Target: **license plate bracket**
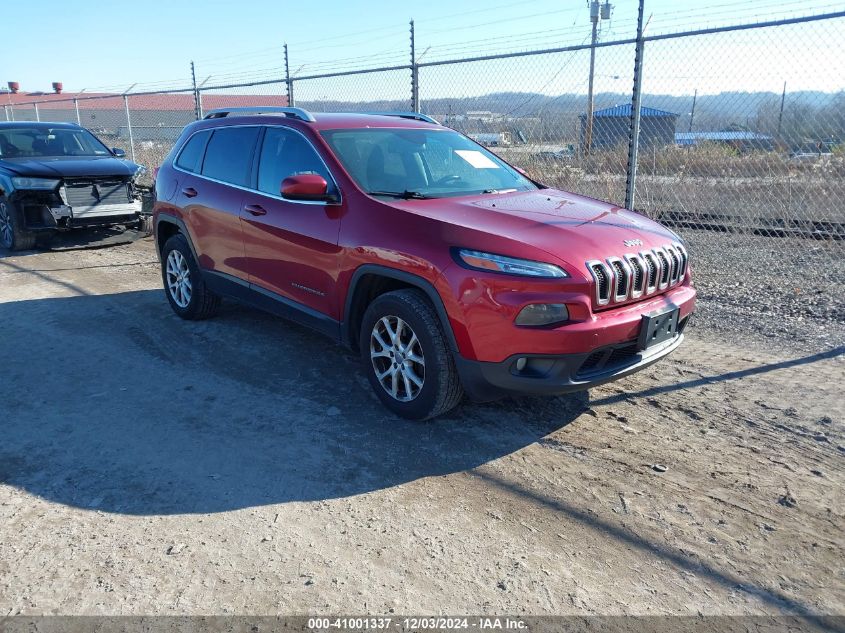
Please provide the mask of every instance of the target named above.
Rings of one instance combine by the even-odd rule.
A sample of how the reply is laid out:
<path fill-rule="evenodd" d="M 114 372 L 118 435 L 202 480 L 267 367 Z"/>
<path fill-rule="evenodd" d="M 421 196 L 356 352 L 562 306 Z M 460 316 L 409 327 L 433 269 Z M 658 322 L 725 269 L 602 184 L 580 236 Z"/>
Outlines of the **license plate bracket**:
<path fill-rule="evenodd" d="M 673 338 L 678 334 L 679 311 L 679 307 L 673 307 L 668 309 L 658 311 L 643 315 L 638 342 L 638 346 L 640 350 L 644 350 Z"/>

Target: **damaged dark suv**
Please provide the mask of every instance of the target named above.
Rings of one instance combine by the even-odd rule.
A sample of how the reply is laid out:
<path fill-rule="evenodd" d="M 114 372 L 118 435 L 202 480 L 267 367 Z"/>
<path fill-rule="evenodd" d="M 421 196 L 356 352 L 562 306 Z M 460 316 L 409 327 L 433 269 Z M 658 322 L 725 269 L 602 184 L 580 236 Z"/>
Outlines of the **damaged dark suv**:
<path fill-rule="evenodd" d="M 75 124 L 38 122 L 0 122 L 0 245 L 10 250 L 32 249 L 38 236 L 79 227 L 121 225 L 132 225 L 144 230 L 150 222 L 142 213 L 142 202 L 136 179 L 144 173 L 143 167 L 125 159 L 123 150 L 108 148 L 89 131 Z"/>

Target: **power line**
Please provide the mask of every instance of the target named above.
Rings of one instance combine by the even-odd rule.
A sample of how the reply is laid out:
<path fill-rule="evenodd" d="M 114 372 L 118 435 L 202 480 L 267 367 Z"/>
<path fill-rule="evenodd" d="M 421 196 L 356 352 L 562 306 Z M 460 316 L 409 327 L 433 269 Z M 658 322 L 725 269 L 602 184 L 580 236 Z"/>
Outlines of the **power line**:
<path fill-rule="evenodd" d="M 536 49 L 560 47 L 570 40 L 575 41 L 583 31 L 581 27 L 571 26 L 482 38 L 454 40 L 459 39 L 455 34 L 480 27 L 563 14 L 574 14 L 585 9 L 581 2 L 578 7 L 539 13 L 530 13 L 461 25 L 452 25 L 432 30 L 426 30 L 424 25 L 444 20 L 484 14 L 497 9 L 507 10 L 532 4 L 534 0 L 519 0 L 429 17 L 425 15 L 418 21 L 417 43 L 420 50 L 428 50 L 426 61 L 444 61 L 448 57 L 467 57 L 499 51 L 503 56 L 517 49 Z M 398 44 L 406 39 L 404 27 L 398 24 L 394 26 L 380 26 L 332 36 L 300 41 L 304 46 L 292 49 L 294 54 L 327 52 L 326 58 L 307 61 L 298 67 L 308 69 L 309 74 L 362 70 L 369 66 L 401 65 L 406 59 L 406 47 Z M 804 0 L 737 0 L 701 7 L 683 8 L 658 15 L 652 22 L 650 33 L 676 31 L 702 27 L 703 23 L 746 23 L 754 16 L 769 14 L 811 14 L 841 8 L 841 3 L 819 2 Z M 236 54 L 228 54 L 198 59 L 198 73 L 203 76 L 211 75 L 217 83 L 233 80 L 246 83 L 250 79 L 280 78 L 284 75 L 280 66 L 283 54 L 281 46 Z M 341 47 L 353 49 L 359 44 L 369 44 L 374 38 L 359 39 L 365 34 L 385 34 L 377 39 L 381 42 L 397 42 L 396 46 L 367 54 L 339 57 L 330 56 L 328 51 Z M 187 79 L 178 79 L 148 81 L 137 86 L 136 91 L 187 87 Z M 610 24 L 609 33 L 621 32 L 634 24 L 634 19 L 615 19 Z M 93 88 L 89 90 L 125 90 L 125 83 Z M 452 43 L 435 43 L 444 33 L 454 38 Z M 202 63 L 219 60 L 206 66 Z"/>
<path fill-rule="evenodd" d="M 563 13 L 571 12 L 570 8 L 561 10 L 551 11 L 522 15 L 515 17 L 504 18 L 486 22 L 477 23 L 467 26 L 461 26 L 435 30 L 424 33 L 426 35 L 463 30 L 502 23 L 528 19 L 542 16 L 543 17 Z"/>
<path fill-rule="evenodd" d="M 424 16 L 416 21 L 425 24 L 426 23 L 468 15 L 474 15 L 480 13 L 488 13 L 489 11 L 504 8 L 511 8 L 528 4 L 536 4 L 536 0 L 523 0 L 519 2 L 514 2 L 498 5 L 491 6 L 487 5 L 480 9 L 478 9 L 432 17 Z M 579 9 L 573 9 L 577 11 Z"/>
<path fill-rule="evenodd" d="M 545 84 L 537 91 L 522 103 L 509 110 L 504 116 L 508 116 L 514 112 L 526 106 L 537 97 L 556 80 L 559 75 L 577 58 L 577 50 L 570 53 L 569 58 Z M 581 44 L 584 44 L 592 36 L 589 34 L 582 40 Z"/>
<path fill-rule="evenodd" d="M 564 27 L 562 28 L 503 36 L 492 38 L 488 37 L 472 40 L 465 40 L 460 44 L 454 44 L 432 45 L 432 50 L 443 51 L 454 51 L 478 48 L 472 44 L 480 42 L 485 43 L 485 48 L 505 46 L 514 42 L 535 41 L 552 41 L 556 47 L 565 44 L 565 36 L 583 35 L 583 27 Z"/>
<path fill-rule="evenodd" d="M 652 30 L 658 26 L 664 28 L 680 29 L 693 27 L 698 28 L 703 26 L 701 20 L 705 20 L 709 24 L 724 21 L 735 23 L 745 22 L 754 17 L 762 17 L 771 18 L 771 9 L 777 9 L 779 14 L 791 14 L 796 13 L 809 14 L 813 11 L 818 12 L 841 7 L 841 4 L 816 5 L 810 10 L 806 10 L 807 1 L 795 0 L 786 2 L 777 2 L 766 4 L 752 5 L 745 3 L 741 6 L 728 4 L 709 6 L 705 11 L 700 8 L 683 10 L 659 15 L 652 23 Z M 716 12 L 712 9 L 731 7 L 730 11 Z"/>
<path fill-rule="evenodd" d="M 465 41 L 458 44 L 430 44 L 430 37 L 445 33 L 453 33 L 473 28 L 564 13 L 572 13 L 581 10 L 576 8 L 522 15 L 466 25 L 453 26 L 431 31 L 421 30 L 419 39 L 426 43 L 436 57 L 465 52 L 486 52 L 498 47 L 505 47 L 511 44 L 526 47 L 532 44 L 541 47 L 553 36 L 563 37 L 567 34 L 580 33 L 580 29 L 568 27 L 535 33 L 517 34 L 498 39 L 495 43 L 488 38 Z M 806 0 L 790 0 L 786 2 L 774 2 L 770 0 L 760 0 L 751 4 L 732 2 L 711 5 L 705 10 L 698 8 L 677 10 L 659 16 L 654 22 L 652 30 L 678 29 L 690 26 L 700 26 L 700 18 L 705 17 L 710 23 L 737 17 L 737 12 L 744 14 L 756 14 L 769 9 L 777 9 L 782 13 L 806 7 Z M 382 65 L 388 65 L 405 53 L 391 53 L 392 49 L 385 49 L 380 52 L 353 57 L 305 62 L 309 68 L 344 68 L 361 65 L 351 61 L 373 60 Z M 315 52 L 341 47 L 348 47 L 369 42 L 372 38 L 356 42 L 346 42 L 331 44 L 325 42 L 342 40 L 365 34 L 389 31 L 392 27 L 380 26 L 321 39 L 319 44 L 310 45 L 314 40 L 302 41 L 306 46 L 292 49 L 293 53 Z M 229 55 L 196 60 L 203 63 L 213 60 L 225 60 L 213 65 L 212 71 L 219 67 L 236 67 L 250 60 L 273 58 L 279 59 L 282 53 L 280 46 L 235 56 Z M 497 8 L 512 8 L 530 3 L 525 1 L 501 4 L 474 10 L 457 12 L 420 20 L 423 24 L 449 18 L 474 15 Z M 615 33 L 634 24 L 634 19 L 611 21 L 611 32 Z M 383 38 L 398 41 L 405 38 L 404 32 L 397 31 L 394 35 Z M 812 8 L 816 10 L 839 5 L 825 5 Z M 473 46 L 480 41 L 484 46 Z M 726 8 L 730 11 L 713 11 Z M 541 33 L 547 33 L 547 38 L 543 38 Z"/>
<path fill-rule="evenodd" d="M 381 26 L 338 35 L 319 38 L 320 44 L 311 46 L 314 40 L 305 40 L 289 42 L 292 50 L 299 52 L 324 49 L 350 45 L 346 43 L 326 45 L 325 42 L 341 40 L 365 34 L 388 31 L 394 28 L 393 26 Z M 488 12 L 495 9 L 511 8 L 528 4 L 534 4 L 536 0 L 521 0 L 523 1 L 488 6 L 484 8 L 441 15 L 433 17 L 425 17 L 417 21 L 424 24 L 445 19 Z M 238 55 L 239 58 L 262 57 L 280 54 L 280 47 L 273 47 L 244 52 Z M 482 23 L 487 24 L 539 16 L 577 11 L 581 9 L 565 9 L 556 11 L 540 13 L 512 18 L 507 18 L 494 22 Z M 468 25 L 437 30 L 432 33 L 446 32 L 474 28 L 480 24 L 475 23 Z M 204 58 L 198 58 L 196 62 L 207 62 L 222 59 L 230 59 L 230 54 Z M 404 30 L 401 33 L 397 32 L 393 37 L 405 37 Z M 369 42 L 370 38 L 360 42 Z"/>

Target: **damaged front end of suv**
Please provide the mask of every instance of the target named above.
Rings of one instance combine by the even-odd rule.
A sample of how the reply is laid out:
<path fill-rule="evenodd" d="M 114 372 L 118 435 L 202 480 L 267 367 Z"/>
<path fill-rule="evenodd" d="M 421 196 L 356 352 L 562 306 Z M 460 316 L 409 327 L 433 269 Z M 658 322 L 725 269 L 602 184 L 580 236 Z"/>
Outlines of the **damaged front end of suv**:
<path fill-rule="evenodd" d="M 0 246 L 13 250 L 32 248 L 38 236 L 81 227 L 123 225 L 146 229 L 150 220 L 143 214 L 142 193 L 137 181 L 145 172 L 145 168 L 125 159 L 121 150 L 109 149 L 87 130 L 71 124 L 18 122 L 0 123 Z"/>

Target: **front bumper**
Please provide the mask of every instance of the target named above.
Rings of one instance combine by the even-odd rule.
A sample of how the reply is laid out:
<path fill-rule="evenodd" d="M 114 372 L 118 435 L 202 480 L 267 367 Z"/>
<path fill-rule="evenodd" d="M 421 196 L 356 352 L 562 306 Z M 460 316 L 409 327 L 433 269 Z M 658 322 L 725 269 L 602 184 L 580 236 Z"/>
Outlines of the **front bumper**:
<path fill-rule="evenodd" d="M 604 346 L 588 352 L 556 355 L 514 354 L 502 362 L 472 361 L 459 356 L 455 360 L 465 392 L 473 400 L 479 402 L 491 401 L 510 394 L 542 395 L 549 396 L 558 395 L 587 389 L 628 376 L 647 367 L 671 353 L 680 346 L 684 338 L 683 331 L 689 319 L 688 315 L 679 323 L 677 336 L 660 344 L 643 350 L 638 349 L 636 340 Z M 526 362 L 522 370 L 517 369 L 518 360 L 525 358 Z"/>
<path fill-rule="evenodd" d="M 23 223 L 26 230 L 35 232 L 82 227 L 103 226 L 119 224 L 125 224 L 137 221 L 142 211 L 142 204 L 141 200 L 118 204 L 75 208 L 62 204 L 58 204 L 37 200 L 24 200 L 16 202 L 22 210 Z"/>

